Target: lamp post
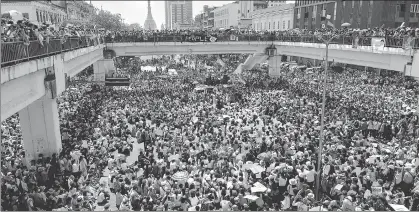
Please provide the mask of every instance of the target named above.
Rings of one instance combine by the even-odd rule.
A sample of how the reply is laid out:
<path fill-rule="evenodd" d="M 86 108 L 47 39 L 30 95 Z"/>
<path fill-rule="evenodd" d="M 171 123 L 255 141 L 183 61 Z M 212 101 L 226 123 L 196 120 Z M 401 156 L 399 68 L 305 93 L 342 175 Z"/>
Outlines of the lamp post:
<path fill-rule="evenodd" d="M 340 36 L 338 35 L 332 35 L 332 37 L 328 39 L 321 38 L 321 39 L 325 45 L 326 49 L 325 62 L 325 66 L 323 76 L 323 80 L 322 101 L 322 108 L 320 134 L 319 146 L 318 157 L 317 167 L 316 184 L 316 198 L 319 202 L 320 198 L 320 182 L 322 162 L 322 156 L 324 137 L 324 120 L 325 114 L 326 94 L 327 73 L 328 69 L 328 50 L 330 42 L 334 39 Z"/>

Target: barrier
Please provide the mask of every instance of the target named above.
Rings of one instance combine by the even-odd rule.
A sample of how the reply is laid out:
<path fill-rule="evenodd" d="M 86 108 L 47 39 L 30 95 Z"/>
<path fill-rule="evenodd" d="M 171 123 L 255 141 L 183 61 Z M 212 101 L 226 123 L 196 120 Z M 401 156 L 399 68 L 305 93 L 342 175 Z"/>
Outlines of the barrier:
<path fill-rule="evenodd" d="M 30 41 L 29 45 L 25 45 L 23 41 L 19 42 L 3 42 L 1 45 L 1 65 L 2 67 L 33 59 L 56 54 L 77 49 L 92 46 L 98 45 L 100 43 L 104 43 L 102 39 L 97 40 L 89 43 L 90 37 L 82 36 L 84 37 L 73 37 L 67 38 L 63 44 L 60 39 L 46 39 L 41 42 L 37 40 Z"/>
<path fill-rule="evenodd" d="M 233 42 L 237 41 L 260 42 L 268 42 L 272 41 L 289 42 L 316 43 L 324 43 L 319 37 L 314 35 L 292 35 L 250 34 L 228 35 L 230 34 L 218 35 L 159 35 L 140 36 L 136 35 L 130 36 L 116 36 L 115 38 L 107 37 L 99 39 L 88 36 L 66 38 L 68 39 L 62 44 L 60 39 L 49 39 L 48 43 L 45 39 L 41 44 L 39 40 L 29 42 L 29 45 L 25 45 L 24 42 L 6 42 L 1 44 L 1 57 L 2 55 L 1 67 L 32 59 L 90 46 L 94 46 L 104 42 L 108 43 L 129 42 L 149 42 L 153 43 L 166 42 L 184 43 L 191 42 Z M 350 45 L 354 48 L 361 46 L 371 46 L 372 37 L 363 37 L 341 36 L 334 39 L 331 43 L 335 44 Z M 398 48 L 406 48 L 406 38 L 385 36 L 385 47 Z M 419 38 L 412 38 L 410 44 L 411 49 L 419 49 Z"/>

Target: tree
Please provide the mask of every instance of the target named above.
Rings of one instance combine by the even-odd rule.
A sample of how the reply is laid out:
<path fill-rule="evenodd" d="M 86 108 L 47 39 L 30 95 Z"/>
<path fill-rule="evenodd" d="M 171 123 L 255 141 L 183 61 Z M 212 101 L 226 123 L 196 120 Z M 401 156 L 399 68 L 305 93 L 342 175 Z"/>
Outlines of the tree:
<path fill-rule="evenodd" d="M 124 26 L 122 19 L 123 20 L 120 14 L 112 14 L 112 13 L 108 11 L 100 10 L 98 13 L 93 15 L 92 18 L 92 22 L 95 26 L 96 24 L 96 28 L 103 28 L 107 30 L 121 30 Z"/>
<path fill-rule="evenodd" d="M 138 23 L 131 23 L 133 24 L 129 24 L 127 28 L 129 29 L 127 30 L 140 30 L 142 28 L 140 24 Z"/>

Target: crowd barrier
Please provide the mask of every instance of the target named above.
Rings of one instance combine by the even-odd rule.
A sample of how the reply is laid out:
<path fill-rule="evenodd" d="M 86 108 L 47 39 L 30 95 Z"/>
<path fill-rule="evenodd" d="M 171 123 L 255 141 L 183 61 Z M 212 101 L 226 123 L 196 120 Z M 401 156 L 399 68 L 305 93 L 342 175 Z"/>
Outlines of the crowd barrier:
<path fill-rule="evenodd" d="M 1 44 L 1 65 L 4 66 L 40 57 L 47 56 L 85 47 L 92 46 L 102 43 L 138 42 L 149 42 L 153 43 L 166 42 L 177 42 L 181 43 L 186 42 L 233 42 L 237 41 L 260 42 L 275 42 L 273 41 L 288 42 L 317 43 L 324 43 L 318 36 L 312 35 L 250 35 L 239 34 L 241 35 L 219 35 L 215 36 L 207 35 L 163 35 L 141 36 L 118 36 L 113 38 L 109 37 L 98 39 L 93 39 L 89 37 L 72 37 L 67 39 L 63 44 L 60 39 L 50 39 L 49 42 L 43 40 L 41 46 L 41 41 L 30 41 L 29 45 L 25 45 L 24 42 L 7 42 Z M 419 38 L 413 38 L 406 43 L 406 38 L 393 37 L 387 36 L 382 38 L 385 39 L 384 47 L 411 49 L 419 49 Z M 360 46 L 369 46 L 374 45 L 372 41 L 374 37 L 361 37 L 357 38 L 350 36 L 340 36 L 332 40 L 332 44 L 352 45 L 354 49 Z"/>
<path fill-rule="evenodd" d="M 2 42 L 1 47 L 1 67 L 5 66 L 15 64 L 20 62 L 42 57 L 49 56 L 77 49 L 86 47 L 93 46 L 104 43 L 104 39 L 100 38 L 83 37 L 71 37 L 67 38 L 64 43 L 61 39 L 56 38 L 42 41 L 36 40 L 29 41 L 29 44 L 22 41 L 18 42 Z"/>

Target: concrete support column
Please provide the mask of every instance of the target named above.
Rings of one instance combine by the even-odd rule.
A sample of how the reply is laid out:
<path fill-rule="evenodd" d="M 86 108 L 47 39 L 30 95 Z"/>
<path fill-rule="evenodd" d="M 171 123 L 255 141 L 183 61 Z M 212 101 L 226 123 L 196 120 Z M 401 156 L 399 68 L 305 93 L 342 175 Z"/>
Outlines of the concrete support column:
<path fill-rule="evenodd" d="M 116 70 L 113 59 L 101 59 L 103 60 L 99 60 L 93 64 L 94 74 L 94 81 L 105 81 L 105 77 L 106 75 L 110 75 L 111 76 L 114 72 Z"/>
<path fill-rule="evenodd" d="M 59 153 L 62 148 L 62 143 L 61 139 L 59 117 L 56 99 L 52 99 L 44 96 L 34 102 L 27 107 L 19 111 L 19 115 L 23 138 L 23 145 L 25 152 L 27 162 L 38 158 L 39 154 L 43 154 L 44 157 L 50 157 L 54 153 Z"/>
<path fill-rule="evenodd" d="M 279 77 L 280 75 L 280 70 L 281 58 L 283 58 L 279 55 L 271 57 L 269 57 L 268 62 L 269 68 L 268 73 L 270 77 Z"/>

